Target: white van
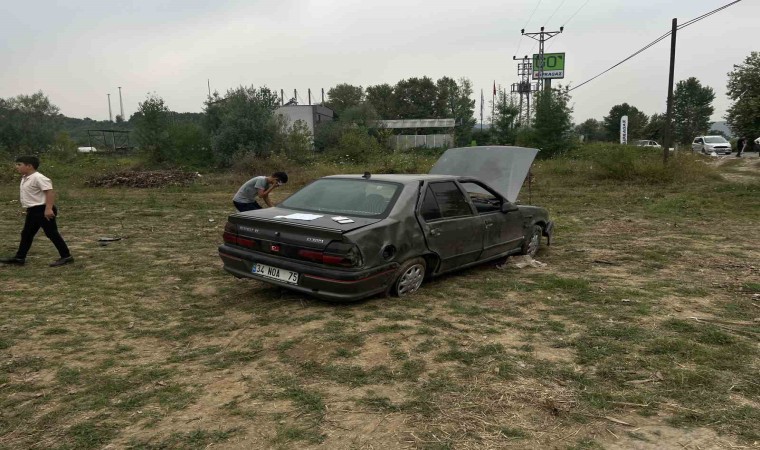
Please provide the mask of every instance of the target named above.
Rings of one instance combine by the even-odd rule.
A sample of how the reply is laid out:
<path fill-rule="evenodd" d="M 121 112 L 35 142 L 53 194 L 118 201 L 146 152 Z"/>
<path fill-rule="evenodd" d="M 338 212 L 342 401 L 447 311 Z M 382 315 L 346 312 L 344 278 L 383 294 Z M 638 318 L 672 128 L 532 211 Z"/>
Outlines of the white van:
<path fill-rule="evenodd" d="M 78 147 L 77 150 L 80 153 L 90 153 L 97 152 L 97 149 L 94 147 Z"/>

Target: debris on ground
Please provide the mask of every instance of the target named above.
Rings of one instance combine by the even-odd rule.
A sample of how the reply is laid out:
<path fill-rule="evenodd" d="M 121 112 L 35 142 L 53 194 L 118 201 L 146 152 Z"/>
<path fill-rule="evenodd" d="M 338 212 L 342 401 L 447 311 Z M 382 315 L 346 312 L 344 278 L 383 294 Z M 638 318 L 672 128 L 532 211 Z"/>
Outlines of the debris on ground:
<path fill-rule="evenodd" d="M 517 256 L 512 256 L 508 257 L 506 261 L 502 264 L 496 266 L 497 269 L 504 269 L 510 267 L 514 267 L 520 269 L 527 267 L 543 268 L 547 266 L 547 264 L 534 259 L 528 255 L 519 255 Z"/>
<path fill-rule="evenodd" d="M 200 175 L 196 172 L 186 172 L 178 170 L 152 171 L 141 171 L 129 170 L 127 171 L 115 172 L 91 178 L 85 182 L 85 185 L 92 187 L 122 187 L 145 188 L 151 188 L 171 186 L 187 186 L 193 183 Z"/>

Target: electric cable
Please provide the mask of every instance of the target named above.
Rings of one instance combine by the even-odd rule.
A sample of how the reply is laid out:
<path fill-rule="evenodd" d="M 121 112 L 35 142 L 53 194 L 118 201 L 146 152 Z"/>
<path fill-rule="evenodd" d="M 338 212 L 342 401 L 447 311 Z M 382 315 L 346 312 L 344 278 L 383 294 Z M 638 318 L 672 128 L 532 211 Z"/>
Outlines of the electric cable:
<path fill-rule="evenodd" d="M 588 83 L 601 76 L 622 64 L 643 52 L 654 45 L 658 43 L 672 34 L 672 30 L 668 32 L 648 44 L 642 48 L 626 58 L 600 73 L 593 77 L 569 89 L 568 91 L 572 91 Z M 680 26 L 675 27 L 678 30 L 687 27 L 722 10 L 743 0 L 736 0 L 696 18 L 686 22 Z"/>
<path fill-rule="evenodd" d="M 539 7 L 543 0 L 539 0 L 536 6 L 531 14 L 523 27 L 523 29 L 525 29 Z M 516 50 L 513 56 L 514 58 L 519 52 L 519 51 L 523 37 L 522 33 Z"/>
<path fill-rule="evenodd" d="M 559 5 L 554 11 L 547 21 L 546 21 L 544 26 L 548 25 L 548 23 L 554 16 L 564 4 L 566 1 L 567 0 L 562 0 L 562 1 Z"/>

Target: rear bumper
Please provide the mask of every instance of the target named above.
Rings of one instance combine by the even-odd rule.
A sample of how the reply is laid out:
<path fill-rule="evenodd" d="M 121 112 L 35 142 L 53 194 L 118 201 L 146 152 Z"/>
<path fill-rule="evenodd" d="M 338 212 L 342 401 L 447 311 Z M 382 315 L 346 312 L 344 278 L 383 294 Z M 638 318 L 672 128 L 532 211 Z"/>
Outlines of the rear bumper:
<path fill-rule="evenodd" d="M 255 253 L 226 245 L 222 245 L 217 249 L 224 264 L 224 270 L 240 278 L 250 278 L 326 300 L 343 302 L 354 301 L 385 292 L 399 266 L 399 263 L 391 263 L 370 269 L 360 270 L 344 270 L 323 268 L 275 256 Z M 298 284 L 291 284 L 253 274 L 252 269 L 254 262 L 297 272 L 299 276 Z"/>

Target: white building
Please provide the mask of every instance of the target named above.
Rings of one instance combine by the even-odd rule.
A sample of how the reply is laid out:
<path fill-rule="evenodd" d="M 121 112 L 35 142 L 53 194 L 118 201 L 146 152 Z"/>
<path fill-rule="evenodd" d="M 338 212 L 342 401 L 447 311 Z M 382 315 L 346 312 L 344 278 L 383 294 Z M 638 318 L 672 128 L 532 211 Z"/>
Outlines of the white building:
<path fill-rule="evenodd" d="M 275 114 L 279 114 L 286 118 L 290 127 L 296 120 L 302 120 L 308 127 L 313 137 L 315 128 L 321 124 L 330 121 L 334 120 L 334 113 L 331 109 L 321 105 L 286 105 L 280 107 L 275 110 Z"/>

